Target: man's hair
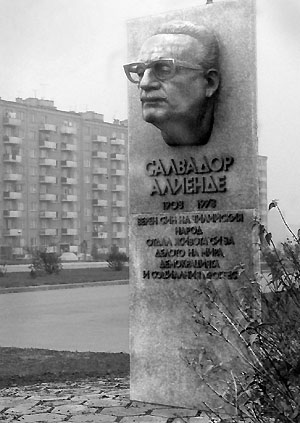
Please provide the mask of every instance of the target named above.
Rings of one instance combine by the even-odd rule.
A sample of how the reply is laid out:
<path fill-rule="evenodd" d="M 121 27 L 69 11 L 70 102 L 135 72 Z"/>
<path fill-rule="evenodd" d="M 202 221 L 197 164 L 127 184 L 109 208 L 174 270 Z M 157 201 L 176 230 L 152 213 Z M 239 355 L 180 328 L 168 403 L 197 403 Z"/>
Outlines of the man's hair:
<path fill-rule="evenodd" d="M 207 71 L 212 68 L 219 70 L 219 43 L 217 38 L 213 31 L 202 25 L 196 25 L 188 21 L 171 21 L 164 24 L 156 31 L 154 35 L 161 34 L 181 34 L 188 35 L 196 39 L 201 45 L 204 49 L 205 54 L 200 63 L 203 67 L 205 71 Z"/>

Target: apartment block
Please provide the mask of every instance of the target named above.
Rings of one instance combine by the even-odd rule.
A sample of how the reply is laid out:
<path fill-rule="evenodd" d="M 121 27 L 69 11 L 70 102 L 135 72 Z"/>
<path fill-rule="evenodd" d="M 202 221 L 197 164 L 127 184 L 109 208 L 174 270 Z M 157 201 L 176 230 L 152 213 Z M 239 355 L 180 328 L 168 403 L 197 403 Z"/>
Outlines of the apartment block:
<path fill-rule="evenodd" d="M 268 220 L 268 209 L 267 186 L 267 157 L 265 156 L 258 156 L 258 172 L 259 194 L 259 212 L 261 220 L 261 223 L 266 226 L 267 226 Z"/>
<path fill-rule="evenodd" d="M 26 247 L 46 247 L 50 250 L 60 252 L 69 250 L 77 253 L 97 251 L 101 254 L 106 254 L 114 245 L 124 252 L 128 253 L 127 156 L 127 121 L 116 120 L 112 123 L 105 122 L 103 115 L 91 111 L 80 113 L 63 111 L 56 108 L 53 101 L 34 98 L 17 98 L 15 102 L 0 100 L 0 159 L 2 163 L 0 169 L 1 178 L 0 191 L 0 252 L 2 257 L 22 257 L 26 251 Z"/>

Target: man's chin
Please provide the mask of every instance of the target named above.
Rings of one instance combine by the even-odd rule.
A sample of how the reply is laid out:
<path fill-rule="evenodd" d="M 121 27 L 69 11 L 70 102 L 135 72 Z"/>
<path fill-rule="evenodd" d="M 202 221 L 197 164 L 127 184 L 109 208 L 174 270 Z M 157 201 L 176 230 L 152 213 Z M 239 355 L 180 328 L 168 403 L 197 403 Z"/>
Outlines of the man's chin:
<path fill-rule="evenodd" d="M 143 109 L 142 114 L 144 121 L 148 123 L 151 123 L 155 125 L 165 122 L 167 119 L 166 113 L 158 110 L 147 110 Z"/>

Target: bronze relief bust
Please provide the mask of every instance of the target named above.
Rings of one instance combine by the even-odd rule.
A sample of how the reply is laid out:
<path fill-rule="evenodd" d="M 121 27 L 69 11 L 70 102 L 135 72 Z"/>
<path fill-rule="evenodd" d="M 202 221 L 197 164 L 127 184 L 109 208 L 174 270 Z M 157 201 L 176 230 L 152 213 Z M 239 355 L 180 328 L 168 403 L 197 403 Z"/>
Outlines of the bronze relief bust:
<path fill-rule="evenodd" d="M 159 129 L 165 142 L 171 146 L 188 146 L 203 145 L 207 143 L 210 137 L 214 121 L 214 111 L 220 79 L 219 72 L 219 48 L 218 41 L 214 33 L 204 26 L 195 25 L 190 22 L 180 21 L 173 21 L 163 25 L 149 38 L 143 43 L 136 62 L 124 65 L 125 72 L 129 80 L 137 85 L 139 89 L 143 120 L 152 124 Z"/>

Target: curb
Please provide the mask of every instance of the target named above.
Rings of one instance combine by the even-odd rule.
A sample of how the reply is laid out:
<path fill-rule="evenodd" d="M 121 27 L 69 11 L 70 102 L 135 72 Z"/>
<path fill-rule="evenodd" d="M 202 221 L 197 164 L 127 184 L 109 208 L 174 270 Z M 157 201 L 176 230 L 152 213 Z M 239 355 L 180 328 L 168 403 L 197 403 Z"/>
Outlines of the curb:
<path fill-rule="evenodd" d="M 128 285 L 130 280 L 114 280 L 112 281 L 108 281 L 88 282 L 68 284 L 45 285 L 33 286 L 20 287 L 2 288 L 0 290 L 0 294 L 15 293 L 25 292 L 38 291 L 43 291 L 63 289 L 68 289 L 88 287 L 106 286 L 113 285 Z"/>

